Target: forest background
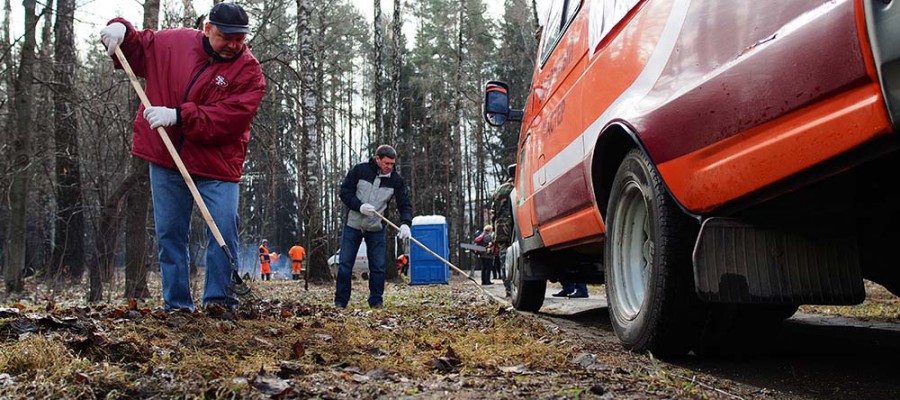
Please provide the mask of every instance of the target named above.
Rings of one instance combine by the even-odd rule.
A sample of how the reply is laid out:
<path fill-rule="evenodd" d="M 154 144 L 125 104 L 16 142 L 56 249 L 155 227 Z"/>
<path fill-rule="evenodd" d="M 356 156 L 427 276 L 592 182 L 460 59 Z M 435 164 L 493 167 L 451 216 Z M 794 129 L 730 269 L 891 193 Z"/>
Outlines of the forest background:
<path fill-rule="evenodd" d="M 510 83 L 512 106 L 524 106 L 533 70 L 539 2 L 532 0 L 507 0 L 490 8 L 481 0 L 368 1 L 364 0 L 248 0 L 239 3 L 250 13 L 252 34 L 247 41 L 262 68 L 269 87 L 253 123 L 241 187 L 240 226 L 242 272 L 258 273 L 254 248 L 266 237 L 274 251 L 283 252 L 297 239 L 308 249 L 311 279 L 329 280 L 327 258 L 338 250 L 343 208 L 338 196 L 340 182 L 352 164 L 365 161 L 380 143 L 394 144 L 400 156 L 397 165 L 407 182 L 416 215 L 446 215 L 448 222 L 452 263 L 467 259 L 460 249 L 489 218 L 486 212 L 493 190 L 506 179 L 504 167 L 515 162 L 519 124 L 490 129 L 480 118 L 483 84 L 493 78 Z M 150 297 L 146 279 L 158 271 L 146 161 L 130 156 L 131 124 L 139 102 L 124 73 L 115 70 L 97 38 L 106 21 L 121 13 L 139 27 L 154 29 L 181 27 L 201 28 L 212 1 L 146 0 L 135 9 L 135 3 L 74 0 L 23 1 L 20 5 L 3 0 L 0 29 L 0 128 L 5 133 L 0 140 L 0 248 L 5 292 L 22 292 L 24 277 L 33 276 L 59 286 L 89 280 L 91 301 L 103 300 L 115 292 L 134 298 Z M 206 225 L 195 211 L 190 240 L 192 271 L 202 271 L 207 243 Z M 395 244 L 390 243 L 387 257 L 393 258 Z"/>

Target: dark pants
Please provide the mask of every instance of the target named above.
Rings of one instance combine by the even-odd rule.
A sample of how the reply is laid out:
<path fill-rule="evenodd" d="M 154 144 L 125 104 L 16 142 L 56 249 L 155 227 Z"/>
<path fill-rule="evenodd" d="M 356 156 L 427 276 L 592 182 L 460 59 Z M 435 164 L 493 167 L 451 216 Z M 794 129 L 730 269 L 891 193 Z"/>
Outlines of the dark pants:
<path fill-rule="evenodd" d="M 494 270 L 495 278 L 503 280 L 506 280 L 506 276 L 504 262 L 505 257 L 495 256 L 493 266 Z"/>
<path fill-rule="evenodd" d="M 334 303 L 340 307 L 346 307 L 349 303 L 351 292 L 351 281 L 352 269 L 361 241 L 366 240 L 369 269 L 369 293 L 368 302 L 370 306 L 379 306 L 383 304 L 383 295 L 385 283 L 385 229 L 375 232 L 366 232 L 344 225 L 342 235 L 339 259 L 339 264 Z"/>
<path fill-rule="evenodd" d="M 299 280 L 301 276 L 302 275 L 298 273 L 294 273 L 293 275 L 292 273 L 292 279 L 295 280 Z"/>
<path fill-rule="evenodd" d="M 267 281 L 271 280 L 270 279 L 271 274 L 269 273 L 263 273 L 262 276 L 262 280 Z"/>
<path fill-rule="evenodd" d="M 481 257 L 480 259 L 482 264 L 481 271 L 481 276 L 482 284 L 488 284 L 492 283 L 491 280 L 491 274 L 493 269 L 494 261 L 494 257 Z"/>
<path fill-rule="evenodd" d="M 575 293 L 584 293 L 584 294 L 588 293 L 587 286 L 585 283 L 579 283 L 561 282 L 563 290 L 570 294 Z"/>

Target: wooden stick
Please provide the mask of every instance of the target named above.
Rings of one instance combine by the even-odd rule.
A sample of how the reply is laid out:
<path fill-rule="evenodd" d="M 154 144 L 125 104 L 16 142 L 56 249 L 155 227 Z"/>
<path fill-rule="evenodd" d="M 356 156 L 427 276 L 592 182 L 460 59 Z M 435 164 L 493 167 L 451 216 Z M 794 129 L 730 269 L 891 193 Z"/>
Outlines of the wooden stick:
<path fill-rule="evenodd" d="M 477 285 L 479 284 L 473 278 L 468 276 L 468 273 L 460 269 L 450 262 L 434 252 L 426 246 L 410 235 L 409 239 L 427 252 L 434 256 L 453 269 L 467 277 L 470 280 Z M 380 218 L 392 227 L 398 231 L 400 231 L 400 228 L 385 217 L 376 211 L 373 211 L 374 215 L 378 216 Z M 485 290 L 482 288 L 483 292 Z"/>

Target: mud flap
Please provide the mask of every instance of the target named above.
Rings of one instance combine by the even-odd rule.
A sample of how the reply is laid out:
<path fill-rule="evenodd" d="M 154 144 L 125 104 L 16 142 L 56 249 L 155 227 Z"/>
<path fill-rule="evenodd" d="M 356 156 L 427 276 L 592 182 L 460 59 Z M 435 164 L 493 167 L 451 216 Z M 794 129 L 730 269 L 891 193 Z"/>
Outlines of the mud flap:
<path fill-rule="evenodd" d="M 755 304 L 821 304 L 840 305 L 859 304 L 865 297 L 858 242 L 853 229 L 828 232 L 796 232 L 777 227 L 760 227 L 736 219 L 710 218 L 703 223 L 693 254 L 695 288 L 701 301 L 717 303 Z"/>

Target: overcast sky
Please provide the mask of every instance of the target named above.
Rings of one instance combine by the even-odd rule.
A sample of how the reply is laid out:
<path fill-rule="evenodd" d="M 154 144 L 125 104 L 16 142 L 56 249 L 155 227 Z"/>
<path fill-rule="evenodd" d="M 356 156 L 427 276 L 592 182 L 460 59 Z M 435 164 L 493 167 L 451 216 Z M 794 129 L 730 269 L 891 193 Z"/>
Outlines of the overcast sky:
<path fill-rule="evenodd" d="M 84 49 L 91 45 L 84 41 L 99 42 L 99 32 L 108 20 L 116 16 L 122 16 L 131 21 L 139 23 L 142 19 L 143 1 L 133 0 L 77 0 L 76 16 L 76 38 L 80 41 L 79 48 Z M 24 31 L 21 1 L 12 1 L 12 33 L 16 38 Z M 500 0 L 487 0 L 488 13 L 491 18 L 498 19 L 502 17 L 504 1 Z M 373 0 L 349 0 L 371 21 L 373 17 Z M 195 0 L 193 3 L 197 14 L 206 14 L 213 4 L 213 0 Z M 409 14 L 405 12 L 404 31 L 412 44 L 415 27 L 410 18 Z M 394 0 L 382 0 L 381 3 L 384 14 L 392 14 Z M 181 0 L 163 0 L 163 4 L 171 3 L 181 5 Z M 38 2 L 38 13 L 44 2 L 54 0 L 43 0 Z M 538 0 L 539 4 L 550 0 Z M 416 0 L 407 0 L 408 3 Z"/>

